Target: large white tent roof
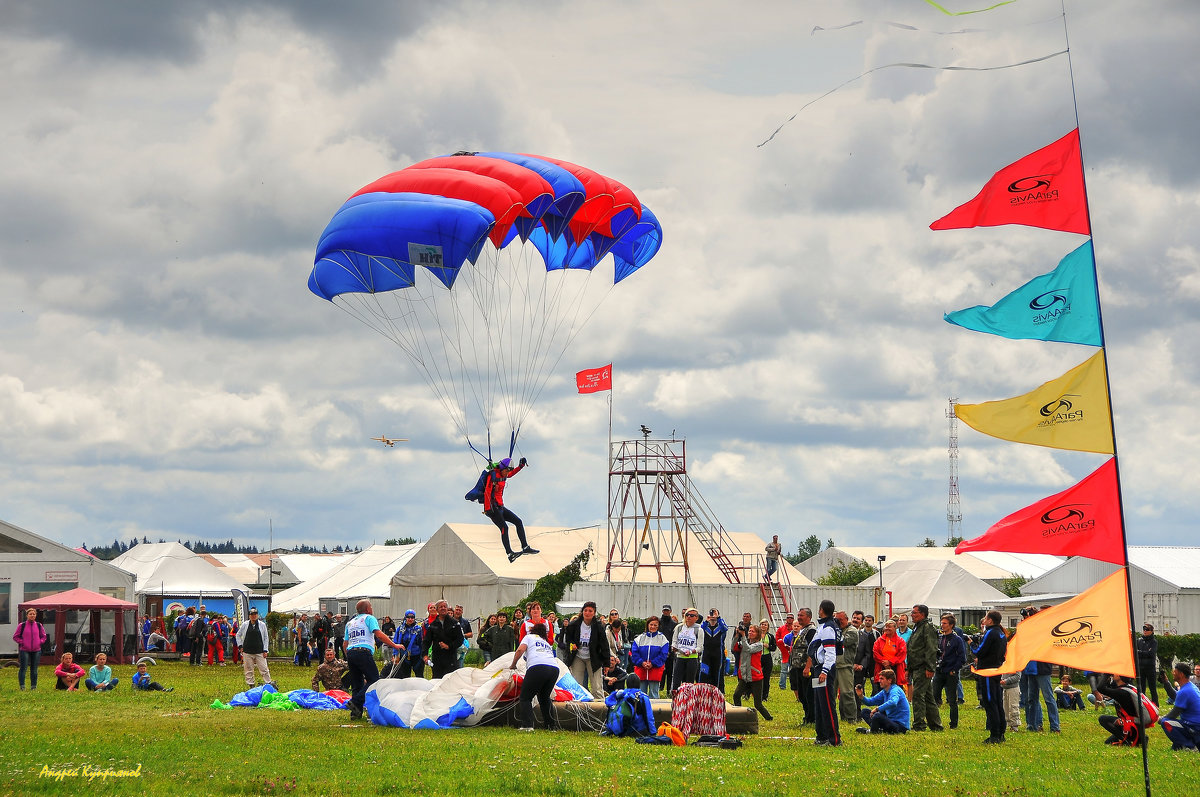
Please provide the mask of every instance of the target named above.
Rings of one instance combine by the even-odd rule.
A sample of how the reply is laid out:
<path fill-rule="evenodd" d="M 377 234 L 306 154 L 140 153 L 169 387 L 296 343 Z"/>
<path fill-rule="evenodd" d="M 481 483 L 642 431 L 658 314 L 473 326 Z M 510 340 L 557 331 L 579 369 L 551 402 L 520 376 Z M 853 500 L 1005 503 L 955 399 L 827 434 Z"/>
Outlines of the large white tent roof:
<path fill-rule="evenodd" d="M 280 612 L 312 611 L 318 609 L 321 598 L 390 598 L 392 578 L 426 543 L 417 543 L 403 546 L 374 545 L 342 561 L 315 577 L 275 594 L 272 600 L 272 610 Z"/>
<path fill-rule="evenodd" d="M 527 541 L 539 554 L 521 556 L 515 562 L 509 563 L 495 525 L 452 523 L 443 525 L 426 543 L 421 553 L 391 580 L 396 586 L 427 586 L 450 583 L 461 585 L 527 582 L 560 570 L 585 548 L 591 547 L 592 554 L 583 574 L 585 580 L 600 581 L 605 578 L 607 531 L 595 527 L 566 529 L 554 527 L 526 527 Z M 690 581 L 699 584 L 724 584 L 728 581 L 695 537 L 688 533 Z M 761 554 L 766 543 L 755 534 L 746 532 L 726 532 L 738 550 L 729 553 Z M 638 583 L 658 583 L 660 574 L 652 565 L 652 552 L 646 550 L 637 574 Z M 793 585 L 812 585 L 811 581 L 782 560 L 780 565 Z M 684 582 L 684 570 L 680 567 L 663 568 L 663 582 Z M 611 575 L 613 581 L 629 581 L 633 575 L 633 568 L 615 568 Z"/>
<path fill-rule="evenodd" d="M 865 561 L 873 567 L 877 567 L 878 555 L 887 556 L 884 564 L 885 572 L 894 564 L 901 561 L 952 561 L 979 579 L 1000 580 L 1016 576 L 1031 578 L 1039 576 L 1058 566 L 1064 561 L 1063 557 L 1041 554 L 1024 554 L 990 551 L 975 551 L 956 555 L 953 548 L 940 547 L 870 547 L 836 546 L 828 551 L 838 551 L 851 557 Z"/>
<path fill-rule="evenodd" d="M 297 553 L 298 554 L 277 554 L 274 559 L 284 572 L 280 578 L 289 578 L 298 582 L 302 582 L 317 578 L 331 572 L 335 568 L 352 559 L 357 554 L 349 553 L 325 554 Z"/>
<path fill-rule="evenodd" d="M 168 595 L 189 595 L 203 593 L 228 593 L 234 589 L 246 590 L 245 585 L 177 542 L 138 544 L 113 560 L 113 565 L 134 574 L 136 578 L 135 590 L 137 594 L 150 593 L 160 593 Z"/>
<path fill-rule="evenodd" d="M 891 564 L 883 570 L 884 588 L 892 593 L 892 605 L 895 611 L 901 611 L 918 604 L 928 605 L 931 610 L 956 610 L 966 607 L 978 607 L 989 601 L 1006 598 L 1004 594 L 954 562 L 942 560 L 903 560 Z M 859 586 L 871 587 L 880 583 L 877 575 L 864 580 Z"/>

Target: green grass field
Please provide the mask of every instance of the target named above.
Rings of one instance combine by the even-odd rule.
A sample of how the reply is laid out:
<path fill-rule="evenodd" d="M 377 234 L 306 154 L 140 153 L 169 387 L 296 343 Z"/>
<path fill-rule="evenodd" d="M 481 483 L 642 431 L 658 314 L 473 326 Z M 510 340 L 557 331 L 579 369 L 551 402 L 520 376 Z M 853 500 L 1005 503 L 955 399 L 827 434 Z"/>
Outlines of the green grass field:
<path fill-rule="evenodd" d="M 983 746 L 983 712 L 975 709 L 971 686 L 958 730 L 893 737 L 857 735 L 845 727 L 845 745 L 836 749 L 813 747 L 811 726 L 799 726 L 799 708 L 790 692 L 773 691 L 767 704 L 775 717 L 738 750 L 661 747 L 581 733 L 522 733 L 503 727 L 414 732 L 349 723 L 345 712 L 210 709 L 215 698 L 225 701 L 244 687 L 240 667 L 194 668 L 168 662 L 151 669 L 156 680 L 177 688 L 172 694 L 129 692 L 130 666 L 113 668 L 124 683 L 114 693 L 56 692 L 50 668 L 43 667 L 39 690 L 18 692 L 16 667 L 0 670 L 0 791 L 6 794 L 116 793 L 121 794 L 400 794 L 415 795 L 512 793 L 578 795 L 753 795 L 795 794 L 896 795 L 1135 795 L 1144 792 L 1140 750 L 1104 748 L 1095 712 L 1062 712 L 1063 734 L 1017 732 L 1004 747 Z M 1200 795 L 1200 755 L 1171 752 L 1160 730 L 1151 735 L 1150 768 L 1154 794 Z M 312 672 L 282 663 L 271 666 L 281 690 L 306 687 Z M 101 771 L 139 769 L 137 778 L 87 777 Z M 46 775 L 47 770 L 69 773 L 58 780 Z"/>

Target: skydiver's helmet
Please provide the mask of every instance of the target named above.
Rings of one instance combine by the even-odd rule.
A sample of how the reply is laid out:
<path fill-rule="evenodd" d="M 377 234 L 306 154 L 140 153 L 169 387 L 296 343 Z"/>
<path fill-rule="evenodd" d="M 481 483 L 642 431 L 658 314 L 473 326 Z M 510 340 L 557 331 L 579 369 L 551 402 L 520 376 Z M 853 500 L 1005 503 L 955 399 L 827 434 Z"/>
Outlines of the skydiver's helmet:
<path fill-rule="evenodd" d="M 499 468 L 507 469 L 511 467 L 511 458 L 507 457 L 500 460 L 498 464 Z"/>

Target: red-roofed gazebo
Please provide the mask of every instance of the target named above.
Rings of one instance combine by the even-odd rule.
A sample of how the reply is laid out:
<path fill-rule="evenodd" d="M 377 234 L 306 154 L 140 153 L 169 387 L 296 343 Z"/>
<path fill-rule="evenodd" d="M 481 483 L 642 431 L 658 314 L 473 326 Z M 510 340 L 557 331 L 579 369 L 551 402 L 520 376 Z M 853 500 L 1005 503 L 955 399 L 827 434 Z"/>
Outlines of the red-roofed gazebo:
<path fill-rule="evenodd" d="M 100 612 L 114 611 L 115 642 L 112 646 L 111 656 L 113 663 L 124 664 L 124 615 L 126 611 L 136 612 L 137 604 L 81 588 L 77 588 L 18 604 L 19 613 L 31 608 L 40 611 L 55 611 L 55 663 L 59 662 L 63 652 L 66 633 L 66 611 L 89 611 L 93 639 L 100 639 Z"/>

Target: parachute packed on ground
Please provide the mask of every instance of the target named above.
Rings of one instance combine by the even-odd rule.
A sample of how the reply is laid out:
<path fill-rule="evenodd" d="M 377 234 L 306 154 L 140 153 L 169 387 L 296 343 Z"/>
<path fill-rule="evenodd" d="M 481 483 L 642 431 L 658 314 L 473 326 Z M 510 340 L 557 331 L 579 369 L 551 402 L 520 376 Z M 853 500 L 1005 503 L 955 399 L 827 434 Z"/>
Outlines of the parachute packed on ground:
<path fill-rule="evenodd" d="M 492 439 L 508 439 L 510 455 L 518 432 L 560 358 L 610 290 L 643 266 L 660 250 L 663 232 L 657 219 L 624 184 L 586 168 L 553 158 L 500 152 L 463 152 L 422 161 L 365 186 L 346 201 L 322 232 L 308 284 L 312 293 L 329 300 L 398 345 L 417 366 L 465 440 L 487 441 L 489 459 Z M 592 279 L 599 267 L 611 253 L 611 279 Z"/>

